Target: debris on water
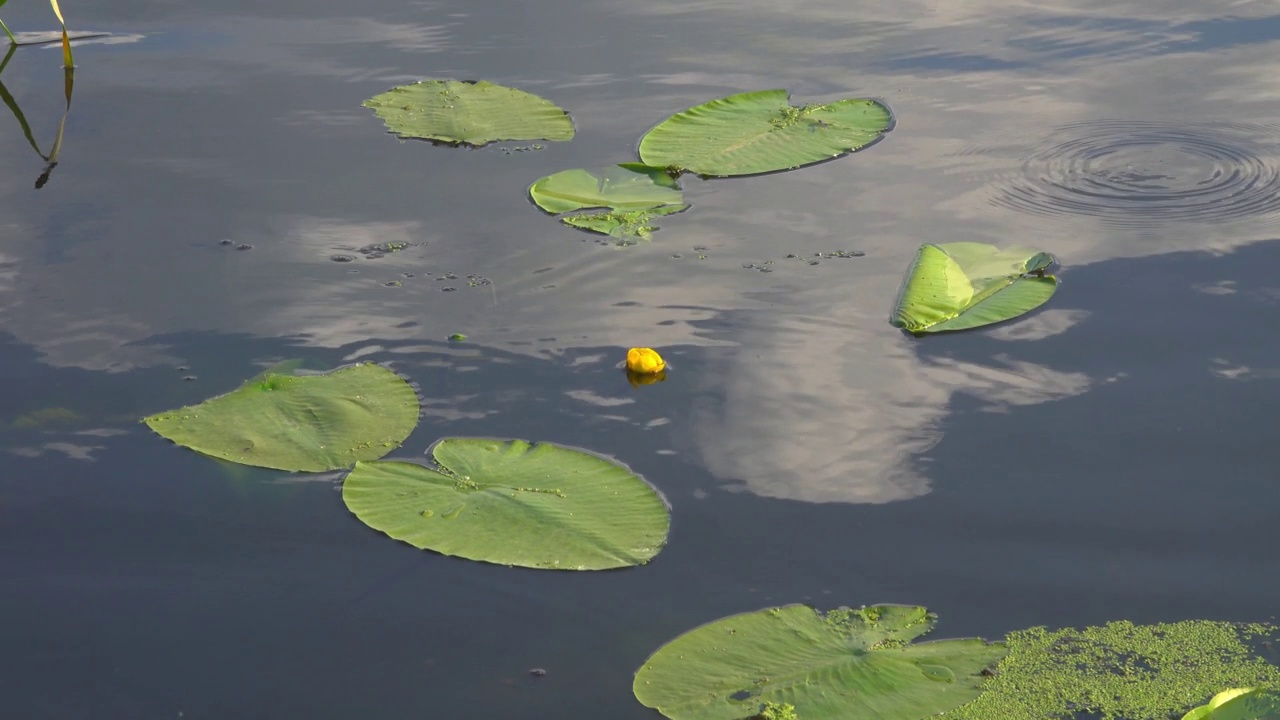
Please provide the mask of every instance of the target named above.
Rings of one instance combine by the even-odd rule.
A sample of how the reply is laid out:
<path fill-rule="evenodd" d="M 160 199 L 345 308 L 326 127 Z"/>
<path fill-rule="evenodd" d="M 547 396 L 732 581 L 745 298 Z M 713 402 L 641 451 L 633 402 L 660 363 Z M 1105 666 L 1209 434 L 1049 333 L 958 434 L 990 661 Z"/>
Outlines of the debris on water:
<path fill-rule="evenodd" d="M 366 245 L 359 248 L 355 251 L 365 256 L 366 259 L 375 259 L 383 257 L 388 254 L 392 254 L 400 252 L 409 248 L 424 245 L 424 242 L 385 242 Z"/>
<path fill-rule="evenodd" d="M 530 675 L 536 677 L 543 677 L 547 675 L 547 670 L 543 668 L 536 667 L 530 669 L 529 672 Z"/>
<path fill-rule="evenodd" d="M 444 287 L 440 289 L 444 292 L 452 292 L 456 290 L 456 288 L 451 286 L 447 287 Z"/>
<path fill-rule="evenodd" d="M 243 243 L 236 246 L 236 250 L 241 251 L 253 249 L 253 245 Z"/>
<path fill-rule="evenodd" d="M 191 382 L 189 381 L 194 381 L 198 379 L 197 376 L 193 375 L 187 375 L 182 378 L 183 381 Z"/>
<path fill-rule="evenodd" d="M 467 335 L 460 333 L 454 333 L 449 336 L 449 342 L 461 342 L 467 340 Z"/>
<path fill-rule="evenodd" d="M 388 281 L 383 283 L 384 286 L 391 287 L 402 287 L 403 283 L 397 279 L 392 281 Z"/>
<path fill-rule="evenodd" d="M 330 256 L 330 260 L 334 262 L 343 263 L 348 263 L 352 262 L 356 259 L 354 255 L 338 254 Z"/>
<path fill-rule="evenodd" d="M 233 243 L 233 241 L 229 239 L 223 239 L 219 241 L 219 244 L 225 246 L 234 244 Z"/>

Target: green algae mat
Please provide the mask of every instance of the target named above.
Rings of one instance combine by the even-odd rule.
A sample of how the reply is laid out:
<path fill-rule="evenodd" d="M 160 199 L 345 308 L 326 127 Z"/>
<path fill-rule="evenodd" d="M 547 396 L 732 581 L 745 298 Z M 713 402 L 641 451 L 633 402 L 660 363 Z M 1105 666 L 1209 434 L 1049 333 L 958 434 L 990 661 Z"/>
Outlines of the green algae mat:
<path fill-rule="evenodd" d="M 505 565 L 558 570 L 599 570 L 647 564 L 665 545 L 670 523 L 667 502 L 649 483 L 622 464 L 591 453 L 549 443 L 483 438 L 445 438 L 430 450 L 435 466 L 399 461 L 361 462 L 344 480 L 342 492 L 347 508 L 368 526 L 416 547 L 456 557 Z"/>
<path fill-rule="evenodd" d="M 153 431 L 175 443 L 204 454 L 242 464 L 292 471 L 321 472 L 351 467 L 358 461 L 378 459 L 400 445 L 418 423 L 419 403 L 414 389 L 396 373 L 377 364 L 363 363 L 340 368 L 325 374 L 300 376 L 272 373 L 258 376 L 231 392 L 195 405 L 153 415 L 143 420 Z"/>
<path fill-rule="evenodd" d="M 1224 688 L 1239 687 L 1280 688 L 1280 669 L 1255 653 L 1254 646 L 1273 641 L 1280 629 L 1270 625 L 1191 620 L 1142 626 L 1122 620 L 1099 626 L 1050 630 L 1042 627 L 1012 632 L 1006 639 L 1009 651 L 977 701 L 942 715 L 940 720 L 1073 720 L 1086 711 L 1105 720 L 1170 720 L 1209 699 Z"/>

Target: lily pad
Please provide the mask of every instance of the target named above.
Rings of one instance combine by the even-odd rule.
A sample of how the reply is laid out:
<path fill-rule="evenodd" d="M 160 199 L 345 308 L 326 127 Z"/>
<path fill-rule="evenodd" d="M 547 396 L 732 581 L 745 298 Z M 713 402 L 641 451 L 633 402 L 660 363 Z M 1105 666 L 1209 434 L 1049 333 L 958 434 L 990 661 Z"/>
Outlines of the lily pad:
<path fill-rule="evenodd" d="M 597 171 L 578 169 L 562 171 L 538 180 L 531 185 L 528 193 L 535 204 L 548 213 L 576 213 L 561 217 L 561 221 L 571 226 L 623 239 L 648 239 L 655 228 L 653 219 L 688 209 L 677 181 L 664 169 L 636 163 L 623 163 Z M 574 212 L 597 207 L 595 212 Z"/>
<path fill-rule="evenodd" d="M 957 707 L 979 696 L 984 679 L 982 672 L 1005 655 L 1004 645 L 973 638 L 919 643 L 911 642 L 933 629 L 936 616 L 920 607 L 889 605 L 834 610 L 824 614 L 808 606 L 796 604 L 726 617 L 683 634 L 656 651 L 636 673 L 632 689 L 639 702 L 674 720 L 737 720 L 760 713 L 765 705 L 793 705 L 796 716 L 805 720 L 846 720 L 850 718 L 876 718 L 880 720 L 917 720 Z"/>
<path fill-rule="evenodd" d="M 1215 696 L 1207 705 L 1194 709 L 1185 715 L 1182 720 L 1280 720 L 1280 691 L 1257 689 L 1240 688 L 1222 692 Z"/>
<path fill-rule="evenodd" d="M 391 132 L 402 138 L 416 138 L 457 145 L 464 144 L 477 147 L 500 140 L 528 141 L 534 140 L 569 141 L 575 134 L 574 126 L 566 111 L 548 100 L 521 90 L 481 81 L 427 80 L 395 88 L 366 100 L 362 105 L 374 110 Z"/>
<path fill-rule="evenodd" d="M 563 570 L 598 570 L 647 564 L 665 545 L 670 523 L 666 501 L 651 485 L 624 465 L 591 453 L 549 443 L 481 438 L 445 438 L 430 450 L 436 467 L 401 461 L 364 462 L 357 464 L 343 483 L 343 498 L 348 508 L 366 525 L 413 546 L 453 556 L 504 565 Z"/>
<path fill-rule="evenodd" d="M 420 406 L 415 392 L 403 378 L 381 365 L 365 363 L 344 367 L 325 374 L 301 376 L 268 373 L 227 394 L 190 406 L 150 416 L 143 420 L 153 431 L 180 445 L 211 456 L 243 464 L 293 471 L 321 472 L 350 467 L 358 461 L 378 459 L 402 443 L 417 424 Z"/>
<path fill-rule="evenodd" d="M 1057 289 L 1057 279 L 1043 273 L 1054 261 L 1053 255 L 1026 248 L 1001 249 L 993 245 L 968 242 L 922 245 L 902 285 L 891 320 L 893 325 L 915 333 L 927 333 L 968 329 L 1015 318 L 1045 303 Z"/>
<path fill-rule="evenodd" d="M 740 176 L 792 169 L 840 156 L 866 147 L 880 139 L 894 125 L 893 115 L 888 106 L 875 99 L 847 99 L 825 104 L 791 105 L 789 91 L 778 89 L 742 93 L 711 101 L 679 112 L 650 130 L 639 142 L 639 157 L 648 165 L 685 170 L 704 176 Z"/>
<path fill-rule="evenodd" d="M 1275 639 L 1280 628 L 1270 625 L 1193 620 L 1140 626 L 1124 620 L 1100 626 L 1054 630 L 1039 627 L 1010 633 L 1005 640 L 1010 652 L 997 667 L 983 694 L 976 701 L 946 713 L 939 720 L 1074 720 L 1084 713 L 1101 720 L 1167 720 L 1187 711 L 1191 705 L 1225 687 L 1238 684 L 1257 688 L 1280 688 L 1280 670 L 1251 649 L 1260 641 Z"/>

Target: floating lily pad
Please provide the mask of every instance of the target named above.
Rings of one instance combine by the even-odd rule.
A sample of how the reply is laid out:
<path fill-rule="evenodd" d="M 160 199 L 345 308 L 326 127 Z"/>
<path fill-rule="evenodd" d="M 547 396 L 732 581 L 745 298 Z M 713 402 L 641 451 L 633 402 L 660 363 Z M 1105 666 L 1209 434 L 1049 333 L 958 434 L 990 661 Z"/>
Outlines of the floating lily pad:
<path fill-rule="evenodd" d="M 505 565 L 564 570 L 598 570 L 645 564 L 665 545 L 670 522 L 666 502 L 652 486 L 624 465 L 587 452 L 547 443 L 479 438 L 445 438 L 431 449 L 435 467 L 400 461 L 363 462 L 356 465 L 343 483 L 343 498 L 348 508 L 365 524 L 409 545 L 448 555 Z"/>
<path fill-rule="evenodd" d="M 674 720 L 738 720 L 761 713 L 763 706 L 789 704 L 801 720 L 847 720 L 851 718 L 875 718 L 879 720 L 917 720 L 954 708 L 979 696 L 984 678 L 981 672 L 1006 655 L 1004 646 L 979 639 L 963 639 L 918 643 L 911 642 L 933 629 L 936 617 L 921 607 L 882 605 L 853 610 L 845 608 L 823 614 L 805 605 L 790 605 L 727 617 L 685 633 L 657 650 L 636 673 L 632 689 L 639 702 Z"/>
<path fill-rule="evenodd" d="M 529 192 L 534 203 L 549 214 L 574 213 L 560 218 L 567 225 L 623 239 L 648 239 L 655 228 L 653 218 L 681 212 L 687 208 L 677 181 L 664 169 L 636 163 L 623 163 L 597 171 L 578 169 L 562 171 L 538 180 L 531 185 Z M 597 207 L 594 212 L 574 212 Z"/>
<path fill-rule="evenodd" d="M 153 431 L 180 445 L 211 456 L 243 464 L 293 471 L 323 472 L 353 466 L 357 461 L 378 459 L 402 443 L 418 422 L 419 405 L 416 393 L 402 377 L 379 365 L 365 363 L 344 367 L 322 375 L 296 376 L 269 372 L 229 393 L 199 404 L 150 416 L 143 420 Z"/>
<path fill-rule="evenodd" d="M 1049 254 L 1026 248 L 1001 249 L 993 245 L 967 242 L 922 245 L 902 285 L 891 321 L 893 325 L 917 334 L 968 329 L 1015 318 L 1045 303 L 1057 289 L 1057 279 L 1043 273 L 1055 260 Z"/>
<path fill-rule="evenodd" d="M 847 99 L 825 104 L 791 105 L 789 92 L 780 89 L 740 93 L 692 107 L 674 115 L 650 130 L 639 142 L 640 159 L 648 165 L 686 170 L 704 176 L 731 176 L 755 174 L 796 168 L 853 152 L 874 143 L 893 127 L 892 111 L 883 103 L 873 99 Z"/>
<path fill-rule="evenodd" d="M 1207 705 L 1193 709 L 1184 716 L 1181 720 L 1280 720 L 1280 691 L 1244 688 L 1239 688 L 1218 693 Z"/>
<path fill-rule="evenodd" d="M 1186 712 L 1191 705 L 1227 686 L 1238 685 L 1262 688 L 1280 688 L 1280 669 L 1255 653 L 1251 647 L 1264 640 L 1274 640 L 1280 628 L 1270 625 L 1195 620 L 1139 626 L 1125 620 L 1082 629 L 1050 630 L 1040 627 L 1010 633 L 1006 640 L 1009 650 L 978 700 L 944 714 L 940 720 L 1074 720 L 1085 713 L 1102 720 L 1168 720 Z"/>
<path fill-rule="evenodd" d="M 452 144 L 464 144 L 477 147 L 500 140 L 528 141 L 537 140 L 568 141 L 574 136 L 574 126 L 566 111 L 546 99 L 517 89 L 480 81 L 427 80 L 395 88 L 366 100 L 362 105 L 374 110 L 392 132 L 402 138 L 417 138 Z"/>

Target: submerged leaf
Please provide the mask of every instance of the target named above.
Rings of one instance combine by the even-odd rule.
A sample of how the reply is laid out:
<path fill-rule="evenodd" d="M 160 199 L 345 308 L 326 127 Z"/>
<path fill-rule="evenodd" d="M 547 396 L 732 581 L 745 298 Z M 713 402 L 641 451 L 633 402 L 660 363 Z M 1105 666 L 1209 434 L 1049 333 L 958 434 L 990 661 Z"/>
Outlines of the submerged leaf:
<path fill-rule="evenodd" d="M 1023 248 L 1004 249 L 981 243 L 958 242 L 954 243 L 922 245 L 901 287 L 891 320 L 893 325 L 915 333 L 950 331 L 973 328 L 1014 318 L 1036 308 L 1048 300 L 1056 290 L 1057 279 L 1043 273 L 1055 260 L 1050 254 Z"/>
<path fill-rule="evenodd" d="M 191 406 L 146 417 L 144 421 L 153 431 L 180 445 L 211 456 L 244 464 L 293 471 L 323 472 L 353 466 L 357 461 L 378 459 L 402 443 L 418 422 L 419 406 L 416 393 L 402 377 L 379 365 L 365 363 L 344 367 L 322 375 L 300 376 L 268 374 L 227 394 Z"/>
<path fill-rule="evenodd" d="M 368 526 L 416 547 L 473 560 L 543 569 L 597 570 L 646 564 L 665 544 L 669 526 L 668 509 L 662 496 L 640 476 L 621 464 L 590 453 L 547 443 L 477 438 L 445 438 L 430 451 L 438 467 L 396 461 L 360 462 L 343 482 L 343 499 L 350 510 Z"/>
<path fill-rule="evenodd" d="M 809 104 L 799 108 L 789 104 L 789 92 L 779 89 L 740 93 L 692 107 L 674 115 L 650 130 L 640 141 L 639 152 L 642 162 L 652 166 L 677 168 L 706 176 L 730 176 L 755 174 L 796 168 L 853 152 L 872 144 L 892 128 L 894 116 L 884 103 L 871 99 L 847 99 L 825 104 Z"/>
<path fill-rule="evenodd" d="M 619 239 L 621 244 L 632 244 L 636 241 L 650 239 L 652 232 L 659 228 L 653 224 L 655 218 L 677 213 L 688 209 L 688 205 L 676 205 L 664 207 L 625 211 L 588 212 L 568 215 L 561 218 L 562 222 L 570 226 L 610 236 Z"/>
<path fill-rule="evenodd" d="M 574 126 L 566 111 L 544 98 L 516 89 L 481 81 L 428 80 L 394 88 L 365 101 L 362 106 L 373 109 L 384 121 L 391 132 L 403 138 L 416 138 L 478 147 L 498 140 L 537 140 L 568 141 L 574 136 Z"/>
<path fill-rule="evenodd" d="M 879 720 L 917 720 L 958 706 L 978 696 L 984 679 L 982 671 L 1005 655 L 1005 647 L 976 638 L 912 643 L 933 628 L 936 617 L 921 607 L 885 605 L 820 613 L 807 605 L 788 605 L 724 618 L 682 634 L 655 652 L 636 673 L 632 689 L 639 702 L 674 720 L 737 720 L 760 713 L 762 706 L 790 704 L 802 720 L 846 720 L 850 718 L 875 718 Z"/>

